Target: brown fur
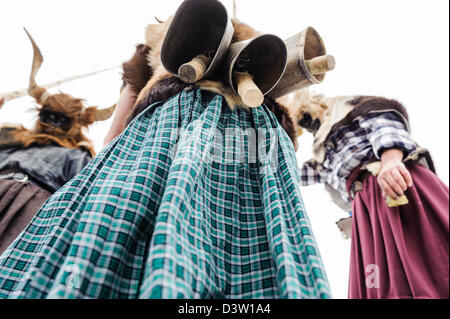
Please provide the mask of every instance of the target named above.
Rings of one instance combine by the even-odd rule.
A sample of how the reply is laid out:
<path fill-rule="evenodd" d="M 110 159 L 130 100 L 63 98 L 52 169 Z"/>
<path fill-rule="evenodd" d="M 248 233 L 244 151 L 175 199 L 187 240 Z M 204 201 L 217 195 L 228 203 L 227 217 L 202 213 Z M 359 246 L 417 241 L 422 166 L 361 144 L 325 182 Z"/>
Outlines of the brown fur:
<path fill-rule="evenodd" d="M 295 94 L 290 105 L 295 107 L 288 110 L 292 118 L 294 125 L 298 125 L 306 113 L 310 114 L 313 120 L 319 119 L 321 123 L 319 130 L 314 133 L 314 138 L 313 150 L 316 160 L 320 161 L 324 160 L 325 152 L 324 147 L 327 143 L 333 132 L 344 126 L 348 125 L 358 117 L 370 113 L 386 111 L 395 112 L 404 123 L 409 131 L 409 119 L 407 111 L 402 104 L 395 100 L 373 96 L 341 96 L 328 98 L 320 94 L 310 94 L 307 88 Z M 427 159 L 431 170 L 433 166 L 432 161 Z"/>
<path fill-rule="evenodd" d="M 233 36 L 232 43 L 239 42 L 254 38 L 260 35 L 261 35 L 261 33 L 253 29 L 253 28 L 246 24 L 235 18 L 231 19 L 235 31 Z"/>
<path fill-rule="evenodd" d="M 35 144 L 43 145 L 52 144 L 67 148 L 80 148 L 88 150 L 92 156 L 96 156 L 92 142 L 84 135 L 83 130 L 96 121 L 102 121 L 108 119 L 113 113 L 115 106 L 98 111 L 97 107 L 84 107 L 82 99 L 76 98 L 64 93 L 54 94 L 50 94 L 47 90 L 36 83 L 35 77 L 43 61 L 43 57 L 37 45 L 29 33 L 25 30 L 32 44 L 34 53 L 31 73 L 29 83 L 28 91 L 29 95 L 35 99 L 38 104 L 36 109 L 40 114 L 40 118 L 33 129 L 29 130 L 20 126 L 11 130 L 4 126 L 0 129 L 5 133 L 0 142 L 0 147 L 4 147 L 7 145 L 19 145 L 25 148 Z M 146 69 L 141 69 L 133 74 L 135 88 L 138 88 L 139 80 L 146 77 Z M 60 116 L 56 112 L 63 116 L 59 123 L 53 122 Z M 124 65 L 124 69 L 127 69 L 127 65 Z M 128 70 L 129 73 L 136 70 Z"/>
<path fill-rule="evenodd" d="M 150 47 L 144 44 L 140 44 L 136 46 L 136 52 L 130 61 L 123 63 L 123 78 L 124 83 L 128 84 L 132 87 L 135 92 L 140 92 L 144 88 L 146 84 L 153 74 L 152 69 L 147 62 L 147 57 L 150 51 Z"/>
<path fill-rule="evenodd" d="M 293 122 L 288 110 L 289 110 L 288 106 L 270 98 L 271 97 L 266 97 L 264 102 L 271 112 L 273 112 L 276 117 L 278 121 L 284 129 L 290 138 L 294 145 L 295 150 L 299 149 L 298 148 L 298 143 L 297 138 L 301 135 L 301 131 L 296 127 L 294 122 Z"/>
<path fill-rule="evenodd" d="M 325 102 L 324 96 L 320 94 L 311 94 L 307 88 L 306 89 L 302 89 L 296 92 L 291 95 L 282 97 L 276 100 L 280 103 L 285 104 L 289 113 L 293 123 L 295 130 L 301 134 L 302 129 L 299 123 L 305 113 L 309 113 L 313 119 L 318 119 L 323 122 L 329 111 L 329 109 Z"/>
<path fill-rule="evenodd" d="M 159 81 L 153 85 L 146 97 L 140 101 L 134 108 L 128 119 L 128 123 L 130 122 L 143 111 L 149 106 L 155 103 L 160 101 L 164 101 L 180 92 L 189 85 L 181 81 L 178 77 L 174 76 L 170 76 Z"/>
<path fill-rule="evenodd" d="M 13 135 L 12 135 L 17 129 L 21 129 L 23 127 L 19 125 L 13 125 L 5 124 L 7 125 L 3 125 L 0 129 L 0 150 L 3 149 L 11 148 L 16 147 L 20 147 L 21 143 L 17 141 L 15 141 Z"/>
<path fill-rule="evenodd" d="M 150 66 L 152 70 L 152 76 L 148 80 L 145 86 L 138 94 L 136 105 L 140 104 L 147 96 L 154 85 L 159 81 L 170 76 L 170 73 L 162 66 L 161 57 L 161 50 L 165 35 L 166 34 L 172 20 L 170 19 L 162 23 L 156 24 L 149 24 L 145 31 L 145 38 L 146 42 L 145 45 L 149 47 L 150 50 L 147 56 L 147 60 L 148 66 Z"/>
<path fill-rule="evenodd" d="M 145 45 L 151 49 L 147 56 L 147 61 L 152 70 L 152 76 L 148 78 L 148 82 L 142 90 L 138 92 L 138 96 L 136 105 L 140 104 L 146 97 L 149 93 L 152 87 L 159 81 L 172 75 L 163 67 L 161 60 L 161 50 L 165 35 L 170 25 L 171 19 L 161 24 L 151 24 L 147 26 L 145 37 L 146 41 Z M 221 81 L 204 80 L 196 83 L 197 87 L 206 90 L 221 94 L 225 97 L 229 106 L 233 108 L 238 105 L 242 105 L 242 102 L 239 96 L 237 95 Z M 232 42 L 242 41 L 256 37 L 260 34 L 249 26 L 235 19 L 231 20 L 235 30 Z"/>
<path fill-rule="evenodd" d="M 296 126 L 303 117 L 305 113 L 309 113 L 313 120 L 318 119 L 323 123 L 327 122 L 331 113 L 331 109 L 336 101 L 346 99 L 348 100 L 347 105 L 354 108 L 351 112 L 338 122 L 334 124 L 332 130 L 336 127 L 349 124 L 349 121 L 360 115 L 363 115 L 370 111 L 385 110 L 393 110 L 403 117 L 407 127 L 409 127 L 409 121 L 407 112 L 403 105 L 397 101 L 381 97 L 368 96 L 340 97 L 327 98 L 321 94 L 311 94 L 308 89 L 304 89 L 295 93 L 290 104 L 289 112 Z M 282 98 L 278 101 L 283 102 L 285 98 Z"/>
<path fill-rule="evenodd" d="M 133 58 L 124 64 L 124 81 L 130 84 L 138 82 L 140 85 L 131 85 L 137 88 L 142 87 L 143 79 L 146 79 L 147 82 L 142 89 L 136 91 L 138 95 L 137 101 L 133 110 L 128 119 L 128 123 L 132 121 L 135 117 L 152 104 L 159 101 L 163 101 L 177 94 L 190 85 L 186 84 L 168 72 L 162 65 L 160 54 L 163 41 L 171 21 L 171 18 L 167 21 L 159 24 L 151 24 L 146 27 L 145 45 L 139 45 Z M 289 113 L 289 108 L 293 108 L 288 101 L 275 101 L 266 96 L 265 103 L 274 114 L 279 122 L 288 134 L 297 149 L 297 138 L 301 133 L 299 127 L 292 121 L 292 117 Z M 195 87 L 208 91 L 220 94 L 224 97 L 228 105 L 232 108 L 243 104 L 239 96 L 233 92 L 231 88 L 222 80 L 216 80 L 202 80 L 194 84 Z M 234 18 L 232 21 L 235 31 L 233 38 L 232 43 L 247 40 L 255 37 L 261 34 L 247 25 Z M 142 56 L 147 52 L 142 49 L 144 46 L 148 51 L 146 64 Z"/>
<path fill-rule="evenodd" d="M 309 113 L 314 120 L 318 119 L 322 122 L 320 129 L 314 133 L 314 140 L 313 147 L 314 159 L 309 162 L 314 164 L 323 163 L 326 159 L 326 147 L 334 133 L 341 128 L 350 124 L 358 117 L 372 113 L 388 112 L 392 112 L 396 113 L 399 119 L 403 121 L 409 131 L 409 121 L 407 112 L 403 105 L 397 101 L 382 97 L 366 96 L 347 96 L 327 98 L 322 95 L 311 95 L 307 89 L 297 92 L 294 98 L 296 107 L 290 110 L 294 123 L 299 123 L 302 119 L 305 113 Z M 430 152 L 416 144 L 417 148 L 414 152 L 404 159 L 404 163 L 413 162 L 418 162 L 423 166 L 435 173 L 435 168 Z M 348 202 L 343 201 L 339 193 L 335 190 L 329 184 L 325 183 L 325 187 L 335 203 L 345 211 L 351 210 L 351 206 Z M 364 165 L 362 169 L 368 169 L 368 165 Z M 373 161 L 378 161 L 374 157 Z"/>
<path fill-rule="evenodd" d="M 382 97 L 370 96 L 360 96 L 348 102 L 349 104 L 354 105 L 356 109 L 352 112 L 353 114 L 349 117 L 355 117 L 369 111 L 384 110 L 390 109 L 395 111 L 403 116 L 405 120 L 405 123 L 408 127 L 409 117 L 408 112 L 402 104 L 395 100 Z"/>
<path fill-rule="evenodd" d="M 31 130 L 21 127 L 15 130 L 12 134 L 15 140 L 25 147 L 28 147 L 35 144 L 44 145 L 52 144 L 67 148 L 79 148 L 86 149 L 90 152 L 92 156 L 96 155 L 91 141 L 83 134 L 83 129 L 94 122 L 97 109 L 96 107 L 85 108 L 81 99 L 74 98 L 67 94 L 63 93 L 50 95 L 44 105 L 37 106 L 37 110 L 46 109 L 61 113 L 72 120 L 70 127 L 65 129 L 55 127 L 51 125 L 37 121 L 34 128 Z"/>

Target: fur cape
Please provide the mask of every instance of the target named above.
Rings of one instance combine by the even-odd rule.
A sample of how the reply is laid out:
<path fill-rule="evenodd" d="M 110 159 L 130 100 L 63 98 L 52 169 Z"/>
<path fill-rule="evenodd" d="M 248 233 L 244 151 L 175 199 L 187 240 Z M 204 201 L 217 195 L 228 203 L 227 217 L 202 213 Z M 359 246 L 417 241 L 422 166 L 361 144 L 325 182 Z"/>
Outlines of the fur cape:
<path fill-rule="evenodd" d="M 396 100 L 388 99 L 383 97 L 367 96 L 354 96 L 352 97 L 346 97 L 338 98 L 333 100 L 334 104 L 329 106 L 330 110 L 315 137 L 313 148 L 316 160 L 320 162 L 324 160 L 326 146 L 334 132 L 343 127 L 348 125 L 359 117 L 377 113 L 390 112 L 396 113 L 402 121 L 409 132 L 410 132 L 409 116 L 404 106 Z M 418 146 L 416 151 L 404 160 L 407 161 L 416 161 L 423 157 L 426 161 L 422 163 L 431 170 L 436 171 L 431 157 L 429 152 L 425 149 Z"/>
<path fill-rule="evenodd" d="M 212 79 L 199 81 L 193 85 L 184 83 L 177 77 L 170 74 L 162 65 L 160 55 L 162 43 L 166 32 L 170 23 L 170 20 L 157 25 L 152 24 L 147 27 L 146 32 L 146 43 L 137 45 L 135 54 L 131 59 L 123 64 L 123 77 L 124 85 L 130 85 L 138 95 L 136 103 L 127 121 L 129 123 L 139 114 L 150 105 L 156 102 L 164 101 L 177 94 L 186 88 L 192 86 L 208 91 L 221 94 L 230 108 L 234 108 L 242 105 L 242 100 L 225 83 L 224 76 L 222 77 L 220 73 Z M 295 128 L 293 120 L 286 106 L 274 100 L 269 97 L 265 97 L 264 103 L 274 114 L 294 144 L 295 149 L 297 149 L 297 142 L 298 132 Z M 237 42 L 247 40 L 260 34 L 247 25 L 242 23 L 237 20 L 232 20 L 235 31 L 232 42 Z"/>
<path fill-rule="evenodd" d="M 313 151 L 314 155 L 313 160 L 318 163 L 322 163 L 325 159 L 325 151 L 331 137 L 336 131 L 343 127 L 348 125 L 354 121 L 359 117 L 369 114 L 388 112 L 395 112 L 404 123 L 408 131 L 410 131 L 409 118 L 408 114 L 404 106 L 397 101 L 382 97 L 366 96 L 344 96 L 340 97 L 326 98 L 322 95 L 309 96 L 309 92 L 306 92 L 306 101 L 304 96 L 300 109 L 305 109 L 313 114 L 314 118 L 320 119 L 321 123 L 319 130 L 314 135 Z M 425 149 L 417 145 L 417 150 L 406 158 L 404 162 L 417 162 L 434 172 L 435 168 L 430 153 Z M 348 212 L 352 209 L 351 204 L 346 202 L 341 198 L 340 194 L 329 185 L 325 183 L 325 189 L 331 196 L 336 205 Z M 365 165 L 360 169 L 364 170 L 367 169 Z M 301 112 L 295 115 L 300 116 Z M 377 161 L 374 157 L 373 162 Z M 297 118 L 297 122 L 301 119 Z"/>
<path fill-rule="evenodd" d="M 56 145 L 65 148 L 87 150 L 94 158 L 95 152 L 92 141 L 86 136 L 84 131 L 87 127 L 95 122 L 95 117 L 98 110 L 97 107 L 84 107 L 82 99 L 76 98 L 64 93 L 51 94 L 47 99 L 45 104 L 36 106 L 36 112 L 40 113 L 43 109 L 60 113 L 70 119 L 70 125 L 66 128 L 58 127 L 42 122 L 39 118 L 32 129 L 28 129 L 20 125 L 3 125 L 0 129 L 2 132 L 0 135 L 0 148 L 4 149 L 11 146 L 27 148 L 33 145 Z M 40 90 L 46 91 L 41 88 Z"/>

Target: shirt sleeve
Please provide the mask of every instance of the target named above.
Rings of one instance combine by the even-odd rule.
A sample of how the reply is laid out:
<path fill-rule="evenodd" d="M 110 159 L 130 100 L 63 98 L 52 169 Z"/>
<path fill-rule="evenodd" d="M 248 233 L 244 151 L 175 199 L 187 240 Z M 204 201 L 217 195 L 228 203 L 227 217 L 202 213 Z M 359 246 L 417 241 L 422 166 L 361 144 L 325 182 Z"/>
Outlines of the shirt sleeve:
<path fill-rule="evenodd" d="M 308 186 L 313 185 L 317 183 L 324 183 L 325 181 L 318 170 L 318 163 L 313 160 L 311 160 L 304 163 L 300 170 L 300 185 L 303 186 Z"/>
<path fill-rule="evenodd" d="M 392 112 L 386 112 L 384 113 L 380 113 L 374 116 L 361 120 L 360 126 L 366 129 L 370 143 L 371 143 L 375 156 L 380 159 L 383 152 L 388 149 L 401 149 L 404 153 L 405 158 L 417 149 L 417 145 L 412 139 L 408 131 L 404 122 L 399 117 L 399 116 Z"/>

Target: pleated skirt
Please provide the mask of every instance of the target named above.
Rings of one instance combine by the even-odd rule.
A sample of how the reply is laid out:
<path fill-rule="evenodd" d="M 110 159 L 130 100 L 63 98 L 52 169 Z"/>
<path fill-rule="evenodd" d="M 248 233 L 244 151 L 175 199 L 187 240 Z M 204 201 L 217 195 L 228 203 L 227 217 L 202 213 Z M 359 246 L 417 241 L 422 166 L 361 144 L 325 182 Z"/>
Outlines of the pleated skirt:
<path fill-rule="evenodd" d="M 364 181 L 363 190 L 359 191 L 354 200 L 349 292 L 349 298 L 362 299 L 400 299 L 415 298 L 426 299 L 449 298 L 449 189 L 434 173 L 418 164 L 414 164 L 408 167 L 412 176 L 414 185 L 405 193 L 409 201 L 408 205 L 390 209 L 386 204 L 376 177 L 370 176 Z"/>

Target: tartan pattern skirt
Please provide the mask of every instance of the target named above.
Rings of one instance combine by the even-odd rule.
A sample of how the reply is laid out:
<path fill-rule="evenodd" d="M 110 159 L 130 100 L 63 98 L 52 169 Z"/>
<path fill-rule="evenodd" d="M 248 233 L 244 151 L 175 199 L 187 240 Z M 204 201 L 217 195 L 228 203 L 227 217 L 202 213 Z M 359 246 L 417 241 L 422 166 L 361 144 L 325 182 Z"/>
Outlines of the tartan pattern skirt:
<path fill-rule="evenodd" d="M 187 89 L 165 102 L 152 105 L 143 112 L 113 141 L 75 177 L 46 202 L 29 225 L 0 258 L 0 297 L 5 298 L 296 298 L 330 298 L 330 291 L 321 259 L 302 201 L 298 183 L 299 172 L 292 143 L 271 112 L 264 106 L 250 110 L 230 110 L 221 96 L 196 89 Z"/>

